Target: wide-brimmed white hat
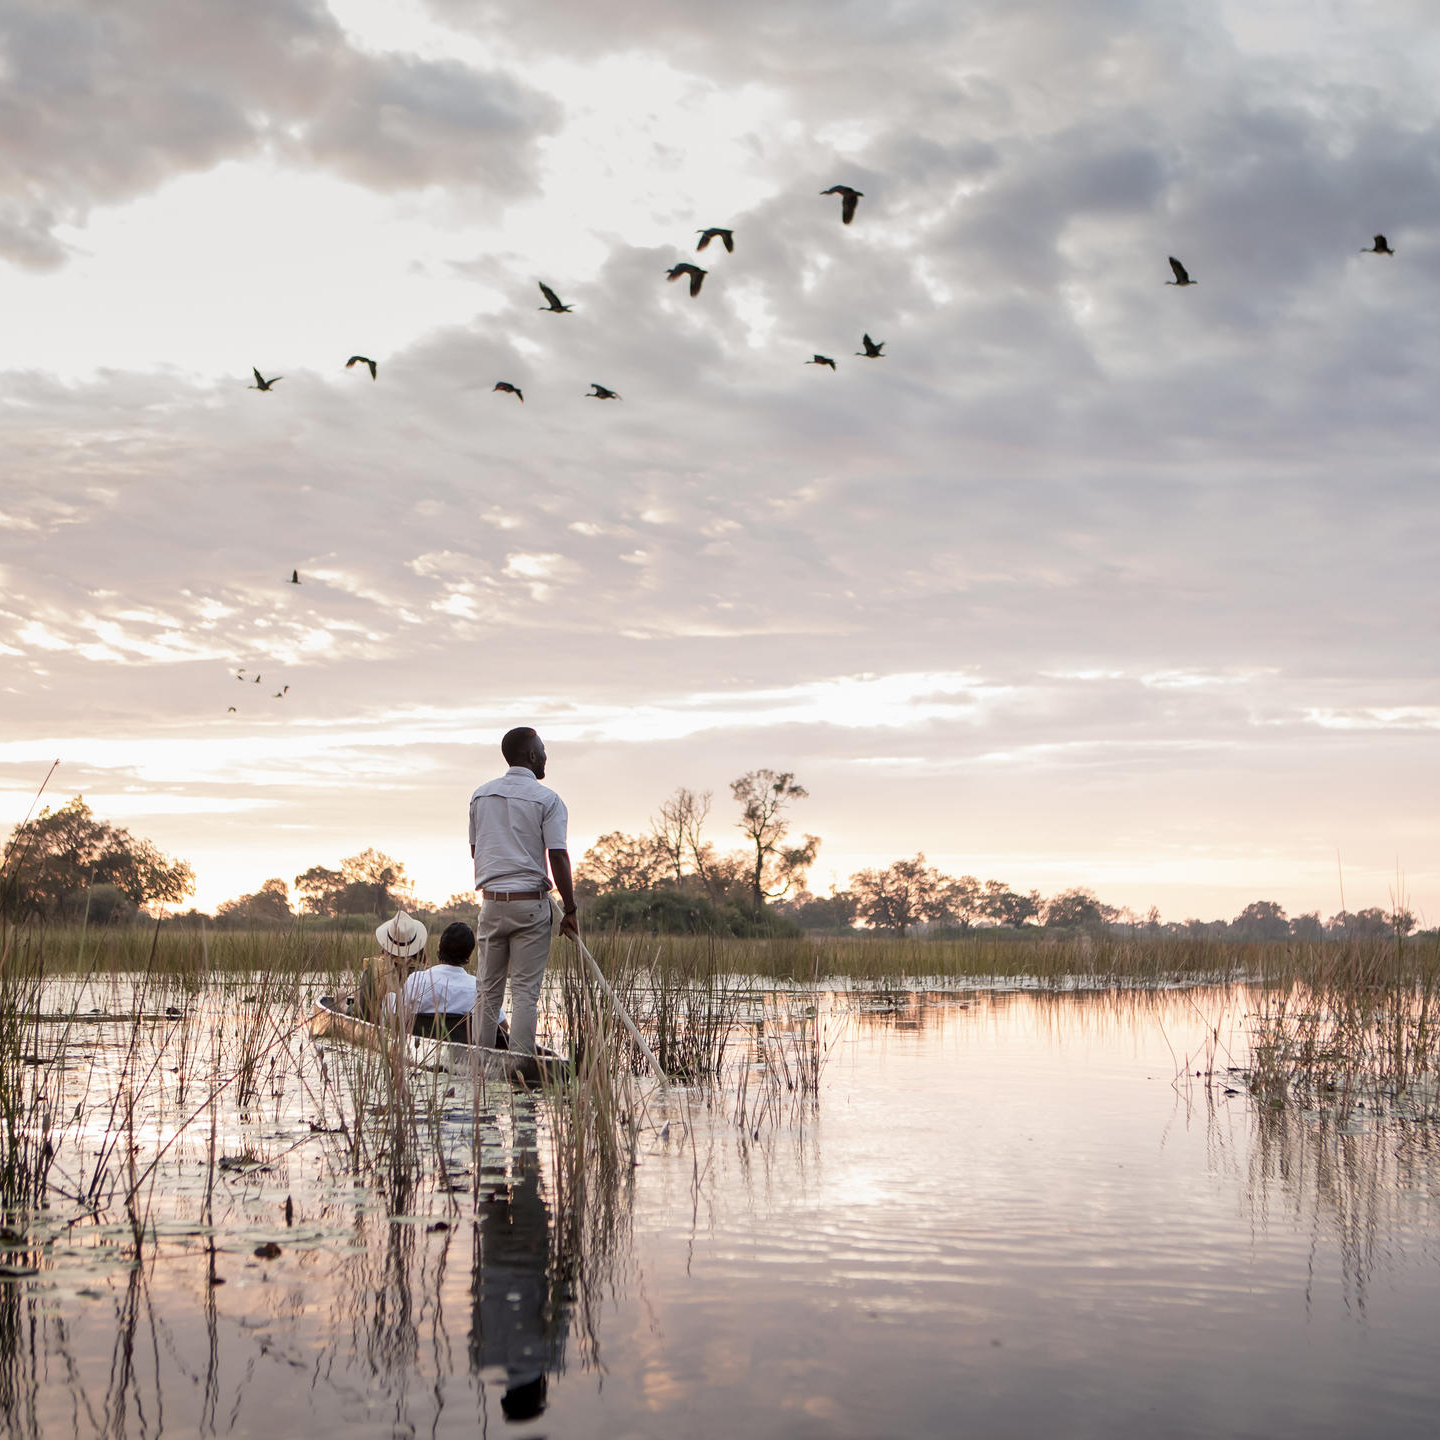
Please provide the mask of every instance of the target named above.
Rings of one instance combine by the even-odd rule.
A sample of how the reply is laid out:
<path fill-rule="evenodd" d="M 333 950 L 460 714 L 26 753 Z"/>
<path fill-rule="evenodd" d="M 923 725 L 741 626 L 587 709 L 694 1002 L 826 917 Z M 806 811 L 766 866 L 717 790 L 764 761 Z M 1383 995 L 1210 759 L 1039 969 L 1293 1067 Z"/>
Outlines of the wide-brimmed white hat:
<path fill-rule="evenodd" d="M 425 926 L 400 909 L 393 919 L 382 924 L 375 932 L 377 940 L 386 953 L 399 958 L 408 958 L 423 950 L 427 942 L 428 934 Z"/>

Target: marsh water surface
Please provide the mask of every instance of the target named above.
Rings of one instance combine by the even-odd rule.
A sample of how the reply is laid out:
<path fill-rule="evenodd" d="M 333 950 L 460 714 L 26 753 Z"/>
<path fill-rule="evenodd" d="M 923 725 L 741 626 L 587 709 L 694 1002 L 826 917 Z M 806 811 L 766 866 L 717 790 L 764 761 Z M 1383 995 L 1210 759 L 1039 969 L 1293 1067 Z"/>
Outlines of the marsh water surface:
<path fill-rule="evenodd" d="M 1440 1151 L 1432 1118 L 1263 1107 L 1242 1083 L 1250 994 L 1229 989 L 1133 992 L 812 993 L 823 1064 L 815 1097 L 787 1090 L 742 1114 L 733 1095 L 682 1090 L 649 1096 L 633 1177 L 606 1196 L 562 1196 L 542 1097 L 436 1095 L 443 1182 L 397 1191 L 349 1164 L 323 1095 L 342 1059 L 303 1038 L 246 1103 L 224 1100 L 200 1113 L 156 1165 L 142 1222 L 153 1236 L 134 1265 L 133 1221 L 111 1214 L 77 1223 L 58 1203 L 0 1255 L 15 1276 L 0 1283 L 0 1409 L 7 1435 L 605 1436 L 1267 1436 L 1433 1435 L 1440 1387 Z M 186 1104 L 176 1095 L 134 1125 L 137 1165 L 171 1136 Z M 100 1026 L 87 1053 L 68 1057 L 102 1088 L 113 1060 Z"/>

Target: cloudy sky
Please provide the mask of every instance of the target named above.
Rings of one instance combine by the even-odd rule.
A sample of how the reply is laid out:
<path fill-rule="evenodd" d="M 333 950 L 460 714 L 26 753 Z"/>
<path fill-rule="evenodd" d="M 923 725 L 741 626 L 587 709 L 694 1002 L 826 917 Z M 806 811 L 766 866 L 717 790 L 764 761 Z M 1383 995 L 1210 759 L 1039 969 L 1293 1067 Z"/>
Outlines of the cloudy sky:
<path fill-rule="evenodd" d="M 1440 32 L 1423 0 L 1094 0 L 836 0 L 497 4 L 468 0 L 257 0 L 242 7 L 164 1 L 0 0 L 0 823 L 20 819 L 54 758 L 53 799 L 75 795 L 197 866 L 202 906 L 374 844 L 404 859 L 425 896 L 466 889 L 465 803 L 512 723 L 541 727 L 578 851 L 604 830 L 638 828 L 677 784 L 716 791 L 714 839 L 728 844 L 730 778 L 758 766 L 793 770 L 810 791 L 796 822 L 825 838 L 814 886 L 904 854 L 1046 892 L 1085 883 L 1113 903 L 1211 918 L 1260 896 L 1312 910 L 1386 903 L 1398 883 L 1432 924 L 1440 918 L 1437 628 L 1440 406 Z M 663 272 L 688 257 L 711 272 L 696 300 Z M 840 181 L 865 192 L 852 226 L 820 191 Z M 693 248 L 707 225 L 734 227 L 735 254 Z M 268 394 L 248 389 L 251 365 L 285 378 Z M 342 363 L 357 350 L 379 360 L 379 381 Z M 541 314 L 543 279 L 575 309 Z M 856 358 L 863 331 L 886 343 L 883 360 Z M 1199 283 L 1167 288 L 1172 253 Z M 1380 229 L 1398 253 L 1360 254 Z M 624 399 L 584 399 L 595 380 Z"/>

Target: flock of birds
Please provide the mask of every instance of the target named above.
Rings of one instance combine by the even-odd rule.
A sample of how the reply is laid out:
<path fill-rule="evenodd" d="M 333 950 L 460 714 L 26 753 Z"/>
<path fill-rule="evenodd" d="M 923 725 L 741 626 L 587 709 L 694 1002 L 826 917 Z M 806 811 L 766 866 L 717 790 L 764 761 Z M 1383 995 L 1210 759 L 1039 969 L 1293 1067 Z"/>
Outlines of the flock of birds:
<path fill-rule="evenodd" d="M 690 298 L 699 297 L 708 270 L 690 261 L 679 261 L 665 272 L 668 282 L 687 280 Z M 862 193 L 848 185 L 837 184 L 819 193 L 841 197 L 841 223 L 851 225 Z M 722 227 L 706 227 L 698 231 L 697 252 L 704 252 L 717 239 L 727 254 L 734 254 L 734 230 Z M 542 281 L 537 283 L 546 303 L 539 310 L 557 314 L 571 313 L 574 307 L 563 302 L 555 290 Z M 258 367 L 251 367 L 255 382 L 246 388 L 268 394 L 284 375 L 265 376 Z M 365 355 L 353 354 L 344 362 L 347 370 L 359 365 L 368 368 L 373 382 L 378 378 L 378 361 Z M 623 399 L 616 390 L 598 382 L 592 382 L 585 398 L 616 400 Z M 862 336 L 863 349 L 854 353 L 865 358 L 883 358 L 883 342 L 874 342 L 868 333 Z M 498 380 L 491 391 L 512 395 L 523 405 L 524 395 L 520 386 L 508 380 Z M 807 363 L 837 369 L 834 358 L 816 353 Z M 242 667 L 234 677 L 241 683 L 261 684 L 262 675 L 248 676 Z M 282 701 L 290 687 L 287 683 L 271 697 Z M 287 583 L 298 585 L 302 582 L 296 568 Z M 238 713 L 238 705 L 229 705 L 226 713 Z"/>
<path fill-rule="evenodd" d="M 698 297 L 709 271 L 690 261 L 679 261 L 665 272 L 668 281 L 687 280 L 690 298 Z M 858 203 L 864 192 L 847 185 L 837 184 L 819 193 L 841 197 L 841 222 L 847 226 L 853 221 Z M 733 228 L 707 227 L 698 231 L 697 252 L 703 252 L 717 239 L 728 254 L 733 254 L 735 245 Z M 573 306 L 562 301 L 555 290 L 542 281 L 538 285 L 546 304 L 538 308 L 543 312 L 564 314 L 573 312 Z M 874 342 L 868 334 L 862 336 L 863 349 L 853 353 L 864 358 L 883 358 L 884 342 Z M 252 367 L 255 383 L 246 388 L 268 393 L 283 376 L 265 377 L 258 368 Z M 373 358 L 357 354 L 349 357 L 344 366 L 349 370 L 358 364 L 368 367 L 372 380 L 378 379 L 378 364 Z M 615 390 L 597 382 L 592 382 L 585 398 L 623 399 Z M 512 395 L 523 404 L 524 398 L 521 387 L 510 381 L 500 380 L 494 384 L 491 391 Z M 807 364 L 825 365 L 835 371 L 837 363 L 833 358 L 816 353 Z"/>
<path fill-rule="evenodd" d="M 690 261 L 679 261 L 665 272 L 668 282 L 687 280 L 690 298 L 698 297 L 709 271 Z M 838 196 L 841 201 L 841 222 L 848 226 L 853 222 L 863 191 L 838 183 L 819 193 L 824 196 Z M 697 252 L 704 252 L 714 240 L 720 241 L 727 255 L 735 252 L 734 230 L 728 228 L 708 227 L 698 230 Z M 556 291 L 543 281 L 537 282 L 546 304 L 538 308 L 545 313 L 570 314 L 574 306 L 564 303 Z M 1167 257 L 1174 277 L 1165 284 L 1185 288 L 1197 284 L 1179 258 Z M 862 349 L 853 353 L 862 359 L 884 359 L 884 341 L 874 341 L 868 333 L 862 335 Z M 623 398 L 614 389 L 593 381 L 584 398 L 619 400 Z M 354 354 L 345 361 L 346 370 L 359 365 L 367 367 L 374 382 L 378 377 L 378 363 L 370 357 Z M 252 367 L 255 383 L 246 388 L 268 393 L 283 376 L 264 377 L 259 369 Z M 1395 254 L 1384 234 L 1375 234 L 1372 245 L 1359 252 L 1388 256 Z M 520 386 L 510 381 L 498 380 L 491 391 L 512 395 L 523 405 L 524 396 Z M 816 352 L 805 364 L 838 369 L 835 358 Z M 260 684 L 262 676 L 247 677 L 243 667 L 235 677 L 243 683 Z M 282 700 L 291 688 L 287 684 L 271 698 Z M 287 583 L 297 585 L 301 583 L 297 568 Z M 226 713 L 236 713 L 238 707 L 231 705 Z"/>

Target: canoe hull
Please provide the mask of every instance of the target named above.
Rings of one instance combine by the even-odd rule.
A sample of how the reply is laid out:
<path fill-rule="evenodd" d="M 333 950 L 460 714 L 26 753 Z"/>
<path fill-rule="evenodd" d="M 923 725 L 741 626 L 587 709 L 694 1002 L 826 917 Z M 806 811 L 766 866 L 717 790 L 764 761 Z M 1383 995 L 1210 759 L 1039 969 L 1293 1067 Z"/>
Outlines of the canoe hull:
<path fill-rule="evenodd" d="M 536 1056 L 514 1054 L 510 1051 L 412 1035 L 401 1037 L 392 1031 L 349 1014 L 335 997 L 325 995 L 318 998 L 309 1026 L 311 1038 L 336 1040 L 385 1053 L 402 1037 L 408 1049 L 408 1062 L 418 1067 L 458 1075 L 480 1075 L 488 1079 L 509 1080 L 529 1085 L 564 1075 L 569 1070 L 566 1058 L 544 1049 Z"/>

